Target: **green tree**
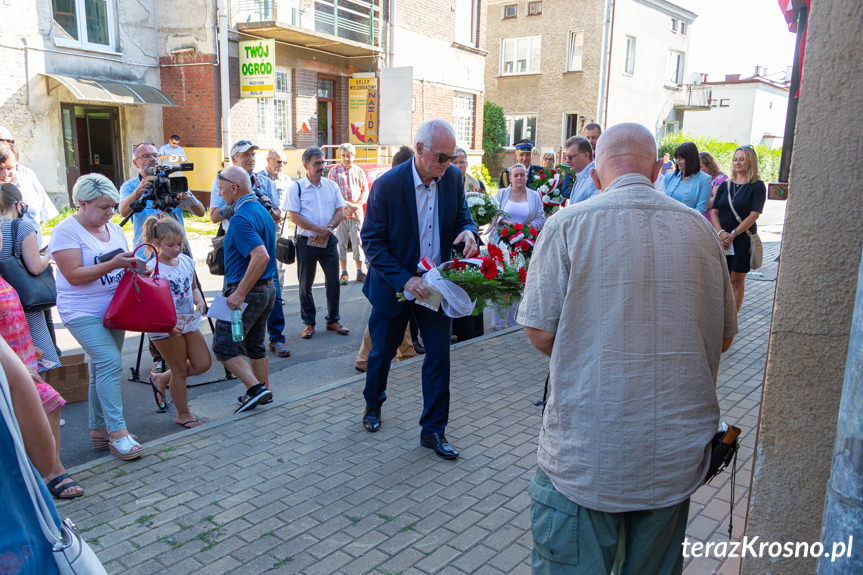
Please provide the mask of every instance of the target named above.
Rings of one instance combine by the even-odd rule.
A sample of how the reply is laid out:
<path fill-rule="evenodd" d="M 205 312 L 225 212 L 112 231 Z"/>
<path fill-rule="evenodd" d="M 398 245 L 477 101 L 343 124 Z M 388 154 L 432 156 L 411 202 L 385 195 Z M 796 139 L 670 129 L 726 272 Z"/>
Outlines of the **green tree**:
<path fill-rule="evenodd" d="M 742 144 L 731 142 L 726 142 L 706 137 L 695 137 L 681 133 L 667 135 L 659 144 L 658 154 L 660 158 L 665 153 L 669 153 L 673 158 L 673 153 L 677 146 L 685 142 L 693 142 L 697 147 L 699 152 L 706 151 L 712 154 L 717 161 L 721 170 L 727 175 L 731 176 L 731 162 L 735 149 Z M 763 181 L 769 182 L 778 180 L 778 171 L 781 154 L 781 149 L 772 149 L 759 145 L 753 147 L 758 159 L 760 174 Z"/>
<path fill-rule="evenodd" d="M 492 154 L 500 152 L 507 145 L 506 136 L 506 125 L 503 108 L 485 99 L 484 106 L 483 147 L 485 154 Z"/>

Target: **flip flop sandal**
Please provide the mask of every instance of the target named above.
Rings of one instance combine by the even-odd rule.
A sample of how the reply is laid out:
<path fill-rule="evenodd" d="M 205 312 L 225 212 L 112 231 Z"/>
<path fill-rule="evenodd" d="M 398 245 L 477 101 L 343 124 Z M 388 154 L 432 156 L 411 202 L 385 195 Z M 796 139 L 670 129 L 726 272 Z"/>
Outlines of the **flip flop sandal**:
<path fill-rule="evenodd" d="M 167 411 L 169 405 L 169 401 L 163 392 L 159 390 L 155 383 L 152 373 L 149 377 L 149 382 L 151 386 L 153 393 L 154 400 L 157 406 L 157 410 L 159 413 L 163 413 Z"/>
<path fill-rule="evenodd" d="M 140 444 L 130 435 L 126 435 L 109 443 L 110 454 L 122 460 L 127 461 L 141 457 L 144 453 L 144 448 L 132 451 L 136 447 L 140 447 Z"/>
<path fill-rule="evenodd" d="M 194 425 L 195 423 L 203 425 L 203 424 L 198 418 L 184 422 L 180 422 L 174 421 L 175 425 L 182 427 L 186 429 L 192 429 L 201 425 Z"/>
<path fill-rule="evenodd" d="M 83 490 L 77 493 L 70 495 L 63 496 L 62 493 L 71 487 L 80 486 L 76 481 L 72 480 L 62 485 L 59 484 L 70 477 L 66 472 L 56 477 L 49 482 L 45 483 L 53 497 L 57 499 L 73 499 L 84 495 Z"/>

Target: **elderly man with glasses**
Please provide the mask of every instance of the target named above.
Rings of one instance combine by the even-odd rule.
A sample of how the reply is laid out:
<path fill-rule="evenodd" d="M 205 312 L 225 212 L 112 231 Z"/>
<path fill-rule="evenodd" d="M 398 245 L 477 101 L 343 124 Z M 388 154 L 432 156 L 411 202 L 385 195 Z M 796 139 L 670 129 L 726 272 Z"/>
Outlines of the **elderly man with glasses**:
<path fill-rule="evenodd" d="M 268 359 L 264 341 L 265 329 L 276 299 L 275 222 L 253 192 L 248 171 L 238 166 L 232 166 L 216 174 L 220 195 L 232 209 L 232 223 L 226 233 L 224 241 L 225 261 L 225 294 L 230 309 L 241 309 L 243 303 L 249 304 L 242 312 L 243 336 L 241 341 L 234 341 L 231 322 L 218 320 L 213 337 L 213 351 L 217 359 L 246 386 L 246 394 L 238 398 L 239 406 L 234 413 L 244 412 L 273 400 L 268 384 Z"/>
<path fill-rule="evenodd" d="M 232 164 L 245 170 L 250 177 L 251 189 L 258 201 L 264 208 L 268 210 L 274 222 L 281 222 L 282 214 L 278 206 L 280 201 L 279 194 L 272 178 L 268 177 L 262 177 L 254 171 L 256 161 L 255 152 L 260 148 L 247 140 L 240 140 L 233 145 L 230 151 Z M 289 357 L 290 353 L 285 343 L 284 328 L 285 322 L 284 317 L 282 293 L 280 284 L 277 276 L 275 280 L 276 294 L 276 301 L 267 324 L 270 344 L 269 348 L 277 357 Z M 229 221 L 234 211 L 222 198 L 219 186 L 219 179 L 215 178 L 211 191 L 210 212 L 210 218 L 214 223 L 221 222 L 223 231 L 229 230 Z"/>
<path fill-rule="evenodd" d="M 448 422 L 450 366 L 449 356 L 451 321 L 443 312 L 398 299 L 397 292 L 410 293 L 420 301 L 429 297 L 430 293 L 421 276 L 425 269 L 420 263 L 424 260 L 435 266 L 450 260 L 454 245 L 460 245 L 467 258 L 477 253 L 478 236 L 465 200 L 463 179 L 459 170 L 450 164 L 455 158 L 455 135 L 452 127 L 444 120 L 434 119 L 420 124 L 415 137 L 416 156 L 379 177 L 373 186 L 362 231 L 362 239 L 370 265 L 363 291 L 372 305 L 369 324 L 372 347 L 367 363 L 363 425 L 368 432 L 377 432 L 382 425 L 381 407 L 386 399 L 386 388 L 390 364 L 402 340 L 412 309 L 416 314 L 426 351 L 422 371 L 423 408 L 419 422 L 421 427 L 420 444 L 446 459 L 456 458 L 460 454 L 447 440 L 444 434 Z"/>
<path fill-rule="evenodd" d="M 318 263 L 324 271 L 327 306 L 326 329 L 346 337 L 350 331 L 341 324 L 339 314 L 340 292 L 337 239 L 333 233 L 344 217 L 345 200 L 335 182 L 323 177 L 324 160 L 322 150 L 315 145 L 305 150 L 301 158 L 307 175 L 291 187 L 282 201 L 282 207 L 289 215 L 298 228 L 296 258 L 301 316 L 304 326 L 301 337 L 310 340 L 315 334 L 316 310 L 312 290 Z"/>

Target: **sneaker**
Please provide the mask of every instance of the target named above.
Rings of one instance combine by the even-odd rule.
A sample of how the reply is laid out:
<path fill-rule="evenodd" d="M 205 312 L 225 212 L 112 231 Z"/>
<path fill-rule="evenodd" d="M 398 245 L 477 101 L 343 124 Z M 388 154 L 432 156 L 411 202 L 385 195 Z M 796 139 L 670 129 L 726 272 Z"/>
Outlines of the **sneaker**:
<path fill-rule="evenodd" d="M 284 358 L 290 357 L 290 352 L 286 346 L 284 342 L 271 342 L 269 345 L 269 350 L 273 352 L 276 356 Z"/>
<path fill-rule="evenodd" d="M 349 280 L 349 276 L 347 272 L 343 271 L 344 272 L 341 272 L 339 280 L 341 285 L 347 285 Z"/>
<path fill-rule="evenodd" d="M 272 392 L 262 384 L 257 384 L 248 389 L 245 395 L 238 398 L 240 405 L 235 411 L 235 414 L 247 411 L 253 409 L 258 405 L 262 405 L 271 401 L 272 401 Z"/>

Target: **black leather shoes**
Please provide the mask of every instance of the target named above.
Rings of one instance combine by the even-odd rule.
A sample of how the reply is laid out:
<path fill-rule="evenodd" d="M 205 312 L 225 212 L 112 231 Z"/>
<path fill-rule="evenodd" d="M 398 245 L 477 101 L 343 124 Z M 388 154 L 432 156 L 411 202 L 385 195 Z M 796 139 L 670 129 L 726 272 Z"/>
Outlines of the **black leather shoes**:
<path fill-rule="evenodd" d="M 444 435 L 439 433 L 434 433 L 430 434 L 421 434 L 420 439 L 421 446 L 433 449 L 438 456 L 444 459 L 453 459 L 458 457 L 459 453 L 455 448 L 448 443 Z"/>
<path fill-rule="evenodd" d="M 366 408 L 363 419 L 363 427 L 369 432 L 375 432 L 380 429 L 381 421 L 381 415 L 380 408 L 374 409 Z"/>

